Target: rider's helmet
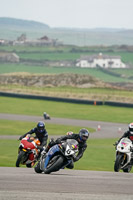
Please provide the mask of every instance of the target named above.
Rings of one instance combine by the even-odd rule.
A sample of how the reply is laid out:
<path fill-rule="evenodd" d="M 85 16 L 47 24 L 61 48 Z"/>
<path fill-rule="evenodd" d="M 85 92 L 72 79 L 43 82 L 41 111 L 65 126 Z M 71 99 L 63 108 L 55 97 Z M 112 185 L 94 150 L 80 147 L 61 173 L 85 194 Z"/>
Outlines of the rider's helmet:
<path fill-rule="evenodd" d="M 41 121 L 39 122 L 38 122 L 37 126 L 37 130 L 41 133 L 44 131 L 45 127 L 45 123 Z"/>
<path fill-rule="evenodd" d="M 83 128 L 79 131 L 79 137 L 81 142 L 82 140 L 82 142 L 87 140 L 89 136 L 89 131 L 87 129 Z"/>
<path fill-rule="evenodd" d="M 132 135 L 133 133 L 133 123 L 130 123 L 128 127 L 129 127 L 129 130 Z"/>

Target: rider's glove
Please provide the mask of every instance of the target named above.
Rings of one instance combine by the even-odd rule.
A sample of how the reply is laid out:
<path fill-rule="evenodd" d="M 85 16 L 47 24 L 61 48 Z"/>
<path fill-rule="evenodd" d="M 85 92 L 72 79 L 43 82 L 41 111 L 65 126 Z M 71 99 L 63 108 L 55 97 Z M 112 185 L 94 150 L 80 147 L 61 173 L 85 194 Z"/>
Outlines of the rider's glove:
<path fill-rule="evenodd" d="M 75 157 L 73 157 L 73 161 L 75 162 L 79 160 L 78 159 L 75 155 Z"/>
<path fill-rule="evenodd" d="M 51 137 L 50 142 L 51 144 L 55 142 L 53 137 L 52 139 Z"/>
<path fill-rule="evenodd" d="M 73 161 L 75 162 L 79 160 L 78 156 L 76 155 L 77 154 L 73 155 Z"/>
<path fill-rule="evenodd" d="M 37 150 L 38 149 L 41 151 L 43 151 L 43 147 L 41 146 L 37 146 Z"/>
<path fill-rule="evenodd" d="M 117 146 L 118 145 L 118 141 L 116 141 L 114 145 Z"/>
<path fill-rule="evenodd" d="M 43 149 L 41 153 L 41 155 L 45 155 L 46 153 L 45 149 L 47 148 L 43 147 Z"/>
<path fill-rule="evenodd" d="M 61 143 L 61 141 L 62 140 L 58 139 L 56 141 L 57 144 Z"/>

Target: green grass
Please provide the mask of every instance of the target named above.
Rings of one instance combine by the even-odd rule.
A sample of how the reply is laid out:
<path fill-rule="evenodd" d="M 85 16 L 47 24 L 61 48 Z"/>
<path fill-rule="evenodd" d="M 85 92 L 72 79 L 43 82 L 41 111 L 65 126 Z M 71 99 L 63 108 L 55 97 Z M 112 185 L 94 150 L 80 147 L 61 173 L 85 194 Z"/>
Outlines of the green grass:
<path fill-rule="evenodd" d="M 80 58 L 81 55 L 89 55 L 87 56 L 94 54 L 93 52 L 82 53 L 81 52 L 79 53 L 63 52 L 59 53 L 53 52 L 55 53 L 49 53 L 51 52 L 47 53 L 48 52 L 43 53 L 39 52 L 34 53 L 30 53 L 24 52 L 26 53 L 18 53 L 19 57 L 23 59 L 41 60 L 52 60 L 50 61 L 55 60 L 72 60 L 74 61 Z M 121 56 L 123 62 L 128 63 L 132 63 L 133 65 L 133 53 L 131 52 L 123 52 L 111 53 L 110 52 L 106 53 L 106 54 L 114 56 L 118 55 Z"/>
<path fill-rule="evenodd" d="M 1 139 L 0 142 L 0 166 L 9 167 L 15 167 L 15 162 L 17 158 L 18 147 L 19 145 L 19 141 L 15 140 L 7 140 Z"/>
<path fill-rule="evenodd" d="M 133 108 L 121 108 L 109 106 L 96 106 L 77 104 L 63 103 L 47 101 L 33 100 L 14 98 L 0 97 L 0 107 L 1 113 L 5 113 L 35 115 L 42 116 L 43 111 L 47 111 L 52 117 L 59 117 L 79 119 L 95 120 L 99 120 L 125 123 L 129 123 L 132 119 Z M 113 171 L 114 162 L 115 158 L 115 150 L 113 144 L 118 138 L 110 139 L 91 139 L 91 136 L 88 142 L 88 147 L 83 156 L 79 162 L 75 163 L 75 169 L 91 170 L 102 171 Z M 15 164 L 17 157 L 17 152 L 19 141 L 15 140 L 10 140 L 0 139 L 0 166 L 8 166 L 12 167 L 16 165 Z M 9 120 L 0 120 L 1 135 L 18 135 L 18 136 L 23 134 L 35 126 L 36 126 L 36 123 L 30 122 L 24 122 Z M 68 131 L 72 131 L 77 132 L 79 131 L 79 127 L 50 124 L 46 123 L 46 127 L 50 136 L 51 134 L 60 135 L 64 135 Z M 88 129 L 93 132 L 93 129 Z"/>
<path fill-rule="evenodd" d="M 88 147 L 84 153 L 83 157 L 77 162 L 73 165 L 75 165 L 74 169 L 85 170 L 104 171 L 114 171 L 115 150 L 115 149 L 113 145 L 117 138 L 115 139 L 116 138 L 112 139 L 89 139 L 88 142 Z M 14 167 L 17 158 L 17 154 L 19 143 L 19 141 L 15 140 L 6 140 L 2 139 L 1 141 L 0 139 L 0 166 L 3 166 Z"/>
<path fill-rule="evenodd" d="M 63 52 L 59 53 L 53 52 L 55 53 L 43 52 L 29 53 L 25 52 L 27 53 L 18 53 L 18 55 L 21 59 L 26 60 L 34 60 L 32 61 L 36 60 L 41 61 L 47 60 L 52 61 L 69 60 L 70 60 L 74 61 L 78 59 L 79 57 L 80 59 L 80 53 L 75 53 Z"/>
<path fill-rule="evenodd" d="M 101 171 L 114 171 L 115 152 L 115 149 L 113 145 L 118 138 L 114 138 L 112 139 L 92 139 L 88 140 L 88 147 L 84 154 L 84 156 L 76 163 L 75 164 L 75 168 L 78 169 L 88 170 Z M 133 173 L 133 168 L 131 172 Z"/>
<path fill-rule="evenodd" d="M 51 117 L 57 117 L 74 119 L 78 119 L 93 120 L 100 121 L 126 123 L 133 121 L 133 108 L 120 107 L 106 106 L 105 105 L 99 106 L 79 104 L 69 103 L 55 102 L 42 100 L 24 99 L 16 98 L 0 97 L 0 112 L 3 113 L 23 114 L 24 115 L 33 115 L 42 116 L 43 112 L 45 112 L 49 113 Z"/>
<path fill-rule="evenodd" d="M 60 97 L 64 97 L 86 99 L 90 99 L 102 101 L 120 101 L 125 98 L 133 98 L 133 92 L 126 90 L 113 89 L 103 88 L 78 88 L 69 86 L 53 87 L 43 87 L 29 86 L 11 85 L 2 85 L 1 83 L 0 88 L 3 91 L 8 90 L 6 91 L 11 91 L 15 93 L 19 91 L 21 91 L 21 93 L 31 93 L 38 94 L 44 96 L 48 96 L 46 95 L 52 96 L 56 96 L 60 95 Z M 125 100 L 122 101 L 125 102 Z"/>
<path fill-rule="evenodd" d="M 15 166 L 15 162 L 17 158 L 17 154 L 19 143 L 18 139 L 14 140 L 2 139 L 0 139 L 0 166 L 4 166 L 13 167 Z M 13 121 L 11 121 L 13 120 L 0 120 L 0 135 L 18 135 L 17 139 L 21 135 L 22 135 L 30 130 L 36 126 L 36 123 L 34 122 Z M 46 128 L 48 132 L 49 136 L 49 140 L 53 135 L 59 135 L 63 136 L 64 135 L 69 131 L 73 131 L 74 133 L 78 133 L 81 127 L 65 125 L 49 124 L 46 123 Z M 91 133 L 94 132 L 94 129 L 90 128 L 87 128 Z"/>
<path fill-rule="evenodd" d="M 105 82 L 133 82 L 133 80 L 129 80 L 128 77 L 118 77 L 108 74 L 104 73 L 104 72 L 97 68 L 92 69 L 90 68 L 86 68 L 70 67 L 57 67 L 39 66 L 35 66 L 23 64 L 5 64 L 0 63 L 0 74 L 6 73 L 21 72 L 25 72 L 39 74 L 55 74 L 68 73 L 79 74 L 83 74 L 90 75 Z M 124 71 L 124 68 L 123 71 L 121 69 L 121 73 L 123 74 L 128 72 L 126 71 Z M 132 73 L 133 70 L 131 68 L 128 73 Z M 113 70 L 114 72 L 116 71 L 114 70 Z M 117 70 L 116 72 L 118 72 Z"/>
<path fill-rule="evenodd" d="M 108 171 L 112 171 L 113 169 L 113 163 L 115 156 L 115 150 L 113 146 L 113 143 L 117 140 L 113 139 L 90 139 L 88 142 L 88 147 L 84 154 L 84 155 L 79 161 L 75 163 L 75 169 L 94 170 L 95 170 L 102 171 L 100 170 Z M 6 140 L 2 139 L 1 141 L 0 139 L 0 166 L 11 166 L 11 167 L 15 166 L 15 162 L 17 157 L 17 152 L 19 144 L 19 141 L 15 140 Z M 4 148 L 4 152 L 3 150 Z"/>
<path fill-rule="evenodd" d="M 132 68 L 130 69 L 112 69 L 111 71 L 115 72 L 116 73 L 120 74 L 124 76 L 129 77 L 133 75 L 133 69 Z"/>
<path fill-rule="evenodd" d="M 84 154 L 84 155 L 81 160 L 78 161 L 80 162 L 75 163 L 76 170 L 77 169 L 89 170 L 104 171 L 113 171 L 113 167 L 115 158 L 115 150 L 113 144 L 116 140 L 115 138 L 113 139 L 92 139 L 88 140 L 88 147 Z"/>
<path fill-rule="evenodd" d="M 36 127 L 37 123 L 33 122 L 20 121 L 8 120 L 4 120 L 0 119 L 0 135 L 19 135 L 19 136 L 24 134 L 29 131 L 33 128 Z M 69 131 L 73 131 L 74 133 L 78 133 L 81 127 L 77 126 L 66 125 L 50 124 L 49 125 L 46 121 L 46 128 L 48 132 L 49 136 L 54 135 L 64 135 Z M 86 127 L 91 133 L 95 131 L 95 129 L 90 128 Z"/>

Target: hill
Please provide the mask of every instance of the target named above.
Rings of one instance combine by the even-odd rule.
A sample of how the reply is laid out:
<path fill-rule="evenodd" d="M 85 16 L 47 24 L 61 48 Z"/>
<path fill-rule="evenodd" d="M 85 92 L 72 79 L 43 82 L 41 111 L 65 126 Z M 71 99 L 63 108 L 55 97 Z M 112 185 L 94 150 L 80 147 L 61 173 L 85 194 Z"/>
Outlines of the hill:
<path fill-rule="evenodd" d="M 45 34 L 46 35 L 51 38 L 60 40 L 61 41 L 65 44 L 81 46 L 96 45 L 124 45 L 122 44 L 129 45 L 133 45 L 133 30 L 121 29 L 102 28 L 90 29 L 84 29 L 64 28 L 59 28 L 61 27 L 56 28 L 52 28 L 48 25 L 43 23 L 33 21 L 18 19 L 2 17 L 0 19 L 0 28 L 1 26 L 0 33 L 0 37 L 3 39 L 15 39 L 23 33 L 26 33 L 27 36 L 32 39 L 38 38 Z"/>
<path fill-rule="evenodd" d="M 48 29 L 51 28 L 47 25 L 39 22 L 34 21 L 26 20 L 11 18 L 1 17 L 0 20 L 0 27 L 2 28 L 19 30 L 22 29 L 22 30 L 27 29 L 31 30 L 34 29 L 34 30 L 36 29 L 40 29 L 40 30 L 44 29 Z"/>

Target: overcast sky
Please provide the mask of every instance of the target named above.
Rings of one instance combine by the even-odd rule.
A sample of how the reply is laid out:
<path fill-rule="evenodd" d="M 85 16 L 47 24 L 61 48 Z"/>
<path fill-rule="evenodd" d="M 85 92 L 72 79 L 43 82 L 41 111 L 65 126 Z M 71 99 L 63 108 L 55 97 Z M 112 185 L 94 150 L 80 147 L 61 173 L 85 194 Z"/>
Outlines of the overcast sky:
<path fill-rule="evenodd" d="M 0 17 L 11 17 L 21 19 L 32 20 L 45 23 L 51 27 L 60 27 L 81 28 L 97 28 L 101 27 L 108 28 L 122 28 L 133 29 L 133 0 L 0 0 Z"/>

